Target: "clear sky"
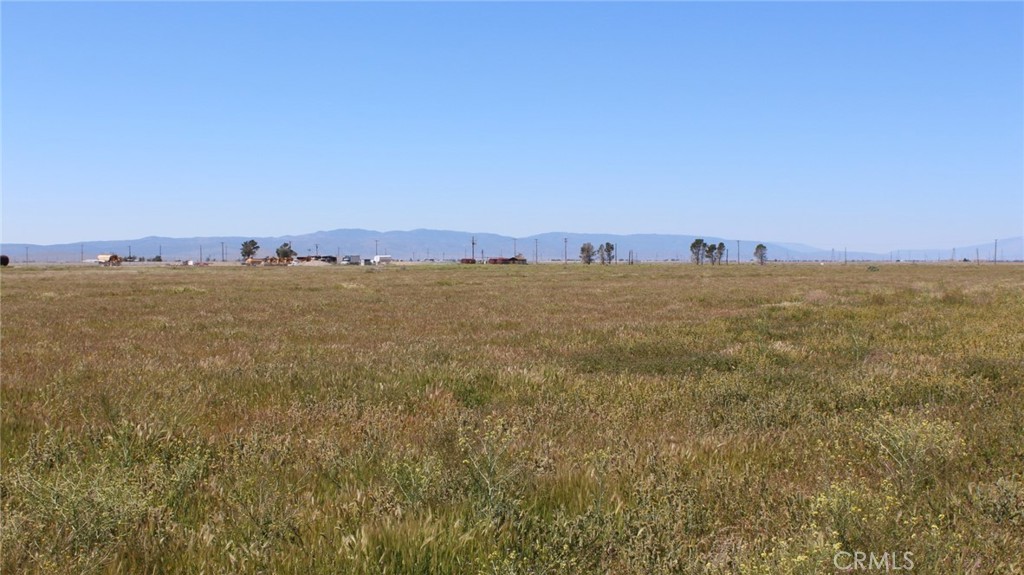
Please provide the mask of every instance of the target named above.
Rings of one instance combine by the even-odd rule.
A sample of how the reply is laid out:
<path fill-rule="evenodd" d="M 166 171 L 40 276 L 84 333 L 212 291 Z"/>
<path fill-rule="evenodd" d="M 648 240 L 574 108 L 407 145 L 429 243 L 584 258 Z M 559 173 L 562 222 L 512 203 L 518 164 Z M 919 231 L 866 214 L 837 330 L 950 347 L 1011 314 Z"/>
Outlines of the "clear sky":
<path fill-rule="evenodd" d="M 434 228 L 524 236 L 540 232 L 678 233 L 870 250 L 963 245 L 1024 234 L 1024 4 L 1017 2 L 554 3 L 550 2 L 409 3 L 285 2 L 86 3 L 4 2 L 2 6 L 2 241 L 44 244 L 150 236 L 274 236 L 340 228 L 387 230 Z"/>

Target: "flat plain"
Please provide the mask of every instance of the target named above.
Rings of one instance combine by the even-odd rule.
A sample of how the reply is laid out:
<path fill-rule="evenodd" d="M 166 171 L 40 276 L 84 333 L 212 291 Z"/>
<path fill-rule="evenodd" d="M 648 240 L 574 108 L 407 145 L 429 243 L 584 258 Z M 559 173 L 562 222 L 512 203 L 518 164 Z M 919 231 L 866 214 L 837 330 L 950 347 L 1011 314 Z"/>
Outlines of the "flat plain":
<path fill-rule="evenodd" d="M 240 267 L 5 268 L 0 276 L 0 423 L 2 573 L 823 573 L 885 565 L 918 573 L 1021 573 L 1024 567 L 1024 269 L 1018 264 L 846 265 L 592 265 L 331 267 L 260 269 Z"/>

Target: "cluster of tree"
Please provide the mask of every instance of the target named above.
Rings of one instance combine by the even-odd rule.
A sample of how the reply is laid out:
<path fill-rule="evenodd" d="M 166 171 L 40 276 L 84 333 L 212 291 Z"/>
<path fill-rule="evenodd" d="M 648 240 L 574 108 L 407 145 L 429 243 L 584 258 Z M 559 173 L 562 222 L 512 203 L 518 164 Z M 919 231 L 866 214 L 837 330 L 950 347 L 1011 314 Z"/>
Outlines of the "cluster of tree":
<path fill-rule="evenodd" d="M 261 247 L 256 240 L 252 239 L 242 243 L 241 248 L 241 256 L 243 260 L 254 257 Z M 297 253 L 292 247 L 291 242 L 285 242 L 276 249 L 276 257 L 283 258 L 296 257 Z"/>
<path fill-rule="evenodd" d="M 691 255 L 691 261 L 696 264 L 702 264 L 706 261 L 713 265 L 721 263 L 726 251 L 726 247 L 724 243 L 720 242 L 716 245 L 712 243 L 705 242 L 702 238 L 696 238 L 690 247 Z"/>
<path fill-rule="evenodd" d="M 586 242 L 581 246 L 580 253 L 580 259 L 583 264 L 591 264 L 597 259 L 602 265 L 614 263 L 615 258 L 615 245 L 609 242 L 600 245 L 596 248 L 590 242 Z"/>
<path fill-rule="evenodd" d="M 713 265 L 721 263 L 726 251 L 726 247 L 724 243 L 720 241 L 717 245 L 706 242 L 701 238 L 696 238 L 690 246 L 691 257 L 691 261 L 696 264 L 702 264 L 707 261 Z M 763 244 L 759 244 L 755 247 L 754 254 L 754 259 L 759 265 L 764 265 L 767 259 L 767 247 Z"/>

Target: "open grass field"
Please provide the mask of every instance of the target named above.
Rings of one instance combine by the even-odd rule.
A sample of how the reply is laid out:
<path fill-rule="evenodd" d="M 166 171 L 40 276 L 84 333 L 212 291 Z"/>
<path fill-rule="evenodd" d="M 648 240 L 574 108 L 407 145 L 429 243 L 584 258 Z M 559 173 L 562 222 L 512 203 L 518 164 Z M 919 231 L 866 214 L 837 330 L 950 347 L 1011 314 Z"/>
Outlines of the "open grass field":
<path fill-rule="evenodd" d="M 1024 268 L 1017 265 L 849 265 L 821 266 L 419 266 L 383 268 L 12 268 L 0 274 L 2 573 L 613 573 L 818 573 L 886 571 L 881 562 L 914 573 L 1024 573 Z"/>

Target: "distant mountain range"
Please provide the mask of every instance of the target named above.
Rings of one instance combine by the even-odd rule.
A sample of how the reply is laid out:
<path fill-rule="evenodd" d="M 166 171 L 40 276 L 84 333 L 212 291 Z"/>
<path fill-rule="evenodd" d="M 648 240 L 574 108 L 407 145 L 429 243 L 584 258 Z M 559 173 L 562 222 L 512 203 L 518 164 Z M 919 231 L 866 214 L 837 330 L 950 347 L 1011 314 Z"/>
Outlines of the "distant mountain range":
<path fill-rule="evenodd" d="M 549 233 L 518 238 L 494 234 L 422 229 L 384 232 L 359 229 L 338 229 L 307 234 L 272 237 L 244 237 L 240 236 L 184 238 L 150 237 L 127 240 L 96 241 L 51 245 L 5 243 L 0 248 L 14 262 L 74 262 L 93 259 L 99 254 L 113 253 L 150 259 L 158 255 L 165 261 L 189 260 L 234 261 L 239 259 L 241 243 L 254 238 L 260 246 L 258 256 L 272 255 L 282 243 L 291 242 L 293 249 L 301 255 L 314 254 L 343 256 L 355 254 L 367 259 L 377 254 L 390 255 L 397 260 L 455 260 L 466 257 L 510 257 L 519 253 L 531 261 L 550 261 L 575 260 L 583 242 L 616 244 L 618 258 L 645 261 L 688 261 L 690 244 L 699 236 L 663 234 Z M 1024 237 L 1007 238 L 984 244 L 927 250 L 904 250 L 892 253 L 846 252 L 799 244 L 702 236 L 707 243 L 725 243 L 730 261 L 750 261 L 757 243 L 766 244 L 769 260 L 794 261 L 837 261 L 850 260 L 873 261 L 928 261 L 973 259 L 1009 261 L 1024 261 Z"/>

